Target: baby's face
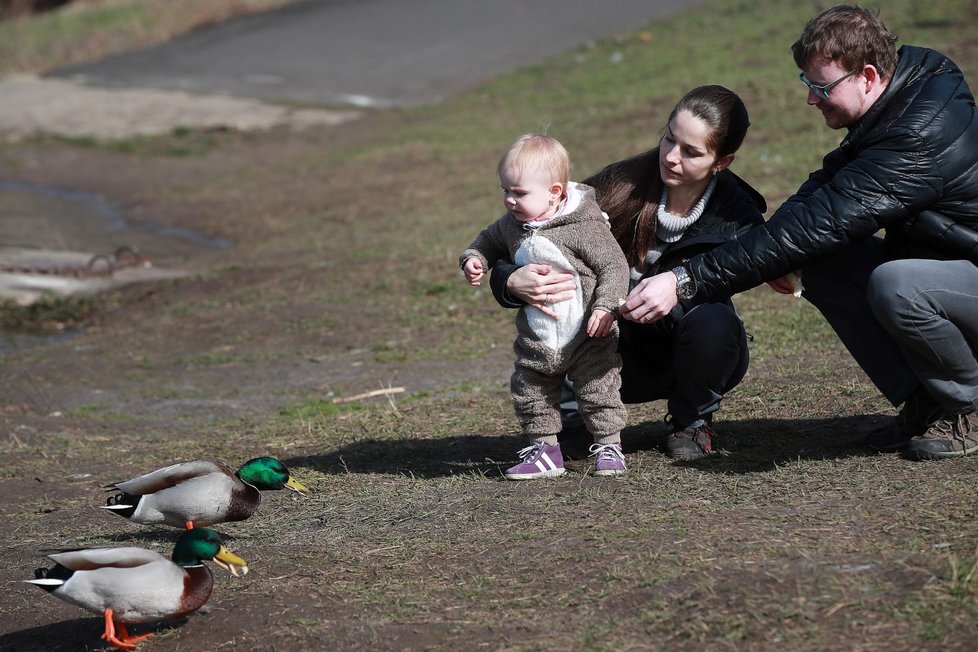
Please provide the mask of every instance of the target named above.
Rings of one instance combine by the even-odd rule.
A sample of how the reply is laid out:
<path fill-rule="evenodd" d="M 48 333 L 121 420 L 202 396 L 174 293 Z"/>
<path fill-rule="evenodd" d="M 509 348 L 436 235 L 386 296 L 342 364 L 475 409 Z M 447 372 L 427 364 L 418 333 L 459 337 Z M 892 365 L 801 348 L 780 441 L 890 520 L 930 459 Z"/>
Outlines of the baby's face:
<path fill-rule="evenodd" d="M 543 171 L 530 169 L 521 171 L 507 169 L 500 172 L 500 182 L 503 192 L 504 207 L 520 222 L 528 222 L 537 218 L 551 215 L 555 212 L 562 193 L 562 185 L 552 181 L 549 174 Z"/>

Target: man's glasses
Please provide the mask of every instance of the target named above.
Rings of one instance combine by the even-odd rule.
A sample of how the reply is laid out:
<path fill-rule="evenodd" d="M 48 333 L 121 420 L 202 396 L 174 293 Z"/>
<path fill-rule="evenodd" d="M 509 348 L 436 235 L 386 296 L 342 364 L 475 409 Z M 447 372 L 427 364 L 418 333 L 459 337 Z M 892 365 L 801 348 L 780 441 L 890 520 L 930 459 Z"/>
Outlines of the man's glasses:
<path fill-rule="evenodd" d="M 809 89 L 824 99 L 828 99 L 833 88 L 850 77 L 856 74 L 857 71 L 852 71 L 834 81 L 823 85 L 815 84 L 809 81 L 802 72 L 799 76 L 800 81 Z"/>

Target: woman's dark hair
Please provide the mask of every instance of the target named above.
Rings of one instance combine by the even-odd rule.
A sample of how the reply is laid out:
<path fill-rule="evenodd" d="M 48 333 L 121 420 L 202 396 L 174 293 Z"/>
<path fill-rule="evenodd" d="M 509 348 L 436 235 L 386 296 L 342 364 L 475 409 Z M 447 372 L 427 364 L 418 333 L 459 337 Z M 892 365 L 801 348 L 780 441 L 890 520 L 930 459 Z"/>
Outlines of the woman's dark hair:
<path fill-rule="evenodd" d="M 645 256 L 653 241 L 655 233 L 657 210 L 663 188 L 659 166 L 659 147 L 633 157 L 611 164 L 582 182 L 596 189 L 601 208 L 609 215 L 612 232 L 631 266 L 641 269 L 644 264 Z M 746 107 L 737 94 L 720 85 L 705 85 L 693 89 L 682 98 L 669 115 L 669 123 L 682 111 L 687 111 L 707 124 L 710 129 L 707 146 L 719 158 L 735 153 L 742 144 L 750 123 Z"/>

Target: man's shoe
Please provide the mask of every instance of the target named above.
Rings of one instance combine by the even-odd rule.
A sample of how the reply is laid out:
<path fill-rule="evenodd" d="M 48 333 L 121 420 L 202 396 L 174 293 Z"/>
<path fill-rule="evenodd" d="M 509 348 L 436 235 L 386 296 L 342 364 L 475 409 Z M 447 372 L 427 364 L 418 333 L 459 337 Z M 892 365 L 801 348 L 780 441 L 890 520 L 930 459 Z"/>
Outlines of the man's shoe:
<path fill-rule="evenodd" d="M 697 428 L 678 428 L 669 435 L 666 444 L 667 454 L 674 459 L 683 460 L 693 460 L 705 457 L 716 452 L 714 440 L 716 435 L 709 424 L 705 423 Z"/>
<path fill-rule="evenodd" d="M 922 388 L 918 388 L 905 401 L 898 414 L 884 425 L 868 434 L 864 440 L 864 445 L 879 452 L 894 452 L 907 448 L 913 438 L 924 434 L 928 429 L 941 415 L 940 405 Z"/>
<path fill-rule="evenodd" d="M 973 453 L 978 452 L 978 416 L 974 413 L 954 415 L 946 415 L 936 421 L 921 435 L 912 438 L 909 443 L 908 453 L 911 458 L 922 460 L 931 460 L 965 456 Z"/>
<path fill-rule="evenodd" d="M 624 457 L 620 444 L 595 444 L 590 447 L 590 452 L 595 458 L 595 469 L 593 475 L 601 477 L 622 475 L 626 473 L 626 469 Z"/>
<path fill-rule="evenodd" d="M 560 445 L 550 446 L 544 443 L 535 443 L 530 446 L 519 451 L 518 455 L 522 462 L 506 470 L 504 474 L 507 480 L 530 480 L 543 478 L 558 477 L 564 474 L 565 470 Z"/>

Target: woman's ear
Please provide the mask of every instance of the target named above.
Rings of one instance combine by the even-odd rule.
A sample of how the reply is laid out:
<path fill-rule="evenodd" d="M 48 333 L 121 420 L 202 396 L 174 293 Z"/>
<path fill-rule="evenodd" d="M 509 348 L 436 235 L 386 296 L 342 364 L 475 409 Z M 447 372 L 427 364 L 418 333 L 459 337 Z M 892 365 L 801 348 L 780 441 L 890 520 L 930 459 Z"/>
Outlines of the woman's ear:
<path fill-rule="evenodd" d="M 715 173 L 719 173 L 731 165 L 735 158 L 735 154 L 730 154 L 723 157 L 717 159 L 714 165 L 714 169 Z"/>

